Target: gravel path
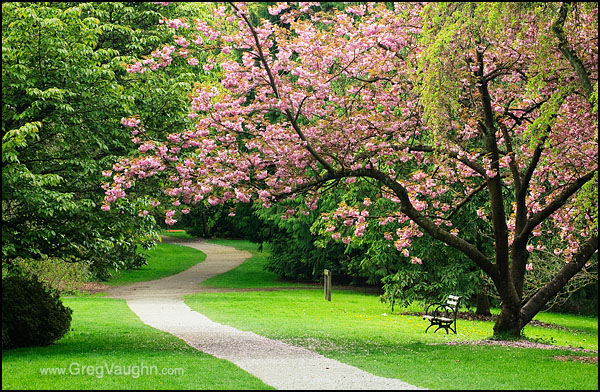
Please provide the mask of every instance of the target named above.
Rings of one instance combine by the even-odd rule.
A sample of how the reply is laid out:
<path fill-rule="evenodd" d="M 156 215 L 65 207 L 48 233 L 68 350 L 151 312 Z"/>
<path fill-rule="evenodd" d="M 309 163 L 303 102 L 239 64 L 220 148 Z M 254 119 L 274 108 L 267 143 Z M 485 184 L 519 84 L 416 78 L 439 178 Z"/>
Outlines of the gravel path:
<path fill-rule="evenodd" d="M 126 299 L 128 305 L 140 318 L 145 324 L 172 334 L 186 341 L 190 346 L 216 357 L 228 360 L 277 389 L 315 389 L 346 390 L 369 389 L 377 390 L 402 389 L 420 389 L 397 379 L 385 378 L 373 375 L 362 370 L 325 357 L 310 350 L 260 336 L 251 332 L 241 331 L 226 325 L 214 322 L 203 315 L 190 309 L 183 301 L 183 295 L 202 291 L 197 287 L 199 282 L 236 267 L 252 255 L 247 252 L 238 251 L 232 248 L 199 241 L 175 240 L 164 238 L 165 242 L 174 243 L 192 247 L 207 254 L 206 260 L 187 270 L 167 278 L 112 288 L 108 291 L 109 297 Z"/>

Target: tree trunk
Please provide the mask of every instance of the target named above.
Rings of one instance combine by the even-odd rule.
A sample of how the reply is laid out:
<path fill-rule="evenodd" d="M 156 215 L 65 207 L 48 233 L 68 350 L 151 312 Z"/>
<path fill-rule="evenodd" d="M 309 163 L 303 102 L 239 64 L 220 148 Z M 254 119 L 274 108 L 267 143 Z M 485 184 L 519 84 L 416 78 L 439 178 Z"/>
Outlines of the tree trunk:
<path fill-rule="evenodd" d="M 497 318 L 494 327 L 494 337 L 505 338 L 517 338 L 521 337 L 521 331 L 523 326 L 520 317 L 520 307 L 513 307 L 503 304 L 501 312 Z"/>
<path fill-rule="evenodd" d="M 203 233 L 203 238 L 209 238 L 206 213 L 204 208 L 202 208 L 201 210 L 201 214 Z"/>
<path fill-rule="evenodd" d="M 495 338 L 502 339 L 510 339 L 519 338 L 524 324 L 521 317 L 521 310 L 522 306 L 521 299 L 518 295 L 508 273 L 503 278 L 493 282 L 498 292 L 502 304 L 500 314 L 497 318 L 493 329 Z"/>
<path fill-rule="evenodd" d="M 487 294 L 484 290 L 482 290 L 476 294 L 476 312 L 474 312 L 478 315 L 491 316 L 490 307 L 490 303 Z"/>

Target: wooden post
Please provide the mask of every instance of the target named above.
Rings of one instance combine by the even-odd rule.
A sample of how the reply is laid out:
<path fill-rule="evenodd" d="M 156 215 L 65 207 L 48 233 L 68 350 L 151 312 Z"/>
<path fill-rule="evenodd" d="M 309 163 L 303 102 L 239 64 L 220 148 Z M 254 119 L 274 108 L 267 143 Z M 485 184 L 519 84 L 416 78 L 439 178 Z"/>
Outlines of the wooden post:
<path fill-rule="evenodd" d="M 329 270 L 325 269 L 324 272 L 324 290 L 325 300 L 330 301 L 331 301 L 331 274 Z"/>

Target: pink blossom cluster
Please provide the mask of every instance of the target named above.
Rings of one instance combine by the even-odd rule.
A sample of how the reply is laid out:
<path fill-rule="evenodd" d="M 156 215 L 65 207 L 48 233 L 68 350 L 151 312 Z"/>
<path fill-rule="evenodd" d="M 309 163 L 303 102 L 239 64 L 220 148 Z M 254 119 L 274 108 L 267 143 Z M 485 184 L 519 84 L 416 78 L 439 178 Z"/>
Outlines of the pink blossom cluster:
<path fill-rule="evenodd" d="M 131 117 L 129 118 L 122 118 L 121 121 L 122 125 L 127 126 L 125 127 L 135 128 L 139 125 L 141 120 L 139 118 L 135 117 Z"/>

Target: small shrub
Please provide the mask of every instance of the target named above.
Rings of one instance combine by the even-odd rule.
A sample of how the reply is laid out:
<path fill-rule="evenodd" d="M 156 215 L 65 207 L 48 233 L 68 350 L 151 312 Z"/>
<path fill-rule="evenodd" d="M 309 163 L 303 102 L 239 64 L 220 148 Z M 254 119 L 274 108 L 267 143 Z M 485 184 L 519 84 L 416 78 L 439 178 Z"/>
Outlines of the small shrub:
<path fill-rule="evenodd" d="M 46 346 L 59 339 L 68 331 L 71 321 L 72 310 L 63 305 L 56 290 L 47 288 L 35 277 L 15 276 L 3 277 L 2 284 L 2 348 L 26 347 L 31 346 Z"/>
<path fill-rule="evenodd" d="M 29 259 L 17 259 L 15 263 L 18 268 L 26 275 L 31 276 L 36 276 L 46 287 L 55 289 L 64 294 L 70 294 L 81 290 L 84 284 L 90 281 L 91 275 L 88 264 L 80 262 L 75 263 L 66 261 L 56 258 L 38 259 L 37 260 Z"/>

